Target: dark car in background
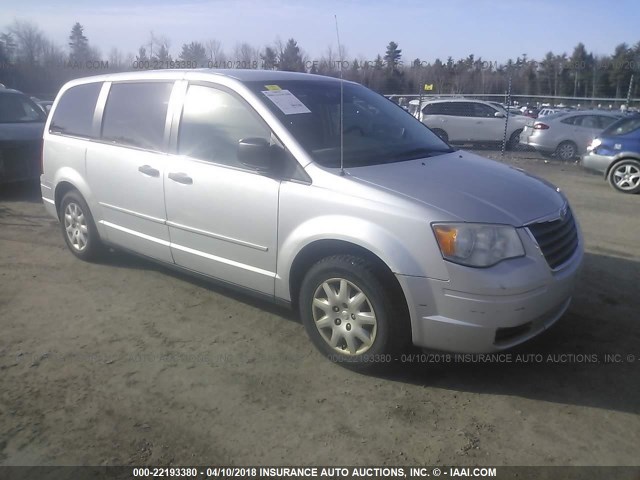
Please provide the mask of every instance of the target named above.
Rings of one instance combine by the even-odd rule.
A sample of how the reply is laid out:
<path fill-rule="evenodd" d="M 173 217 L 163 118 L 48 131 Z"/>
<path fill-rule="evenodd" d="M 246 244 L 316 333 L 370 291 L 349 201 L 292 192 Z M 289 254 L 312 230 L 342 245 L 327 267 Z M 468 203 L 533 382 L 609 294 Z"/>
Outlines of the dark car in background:
<path fill-rule="evenodd" d="M 39 179 L 42 142 L 46 114 L 43 109 L 21 92 L 12 89 L 0 88 L 0 183 L 5 183 L 35 179 Z"/>
<path fill-rule="evenodd" d="M 636 114 L 621 119 L 610 126 L 595 138 L 587 148 L 587 152 L 582 158 L 582 165 L 586 168 L 603 174 L 605 178 L 613 188 L 621 192 L 633 194 L 640 193 L 640 115 Z"/>

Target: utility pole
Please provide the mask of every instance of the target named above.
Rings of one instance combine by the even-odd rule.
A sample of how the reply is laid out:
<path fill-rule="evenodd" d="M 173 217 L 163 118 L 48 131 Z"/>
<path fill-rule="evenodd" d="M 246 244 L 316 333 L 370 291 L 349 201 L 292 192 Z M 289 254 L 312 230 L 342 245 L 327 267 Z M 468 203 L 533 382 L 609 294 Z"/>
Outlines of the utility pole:
<path fill-rule="evenodd" d="M 628 107 L 629 109 L 632 92 L 634 80 L 635 73 L 632 73 L 629 84 L 628 92 L 626 102 L 626 106 L 628 110 Z"/>

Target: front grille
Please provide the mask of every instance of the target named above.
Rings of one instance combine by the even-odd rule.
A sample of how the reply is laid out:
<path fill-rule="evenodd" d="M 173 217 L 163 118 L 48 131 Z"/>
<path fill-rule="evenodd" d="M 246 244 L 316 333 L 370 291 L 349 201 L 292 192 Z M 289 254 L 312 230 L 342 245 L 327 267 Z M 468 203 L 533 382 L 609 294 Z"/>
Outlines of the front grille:
<path fill-rule="evenodd" d="M 566 215 L 562 218 L 553 221 L 530 224 L 528 228 L 536 240 L 549 266 L 554 269 L 566 262 L 574 253 L 578 245 L 578 236 L 577 227 L 571 209 L 567 207 Z"/>

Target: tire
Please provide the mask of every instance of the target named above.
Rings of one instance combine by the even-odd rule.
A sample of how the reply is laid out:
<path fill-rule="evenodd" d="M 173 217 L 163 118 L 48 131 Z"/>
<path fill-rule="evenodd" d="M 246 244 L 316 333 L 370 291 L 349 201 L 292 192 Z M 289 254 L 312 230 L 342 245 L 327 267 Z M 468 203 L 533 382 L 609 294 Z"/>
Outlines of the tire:
<path fill-rule="evenodd" d="M 506 146 L 508 150 L 522 150 L 521 146 L 519 142 L 520 138 L 520 134 L 522 133 L 522 129 L 518 129 L 512 133 Z"/>
<path fill-rule="evenodd" d="M 611 167 L 607 177 L 609 184 L 616 190 L 623 193 L 634 194 L 640 193 L 640 162 L 632 159 L 626 159 L 616 163 Z"/>
<path fill-rule="evenodd" d="M 310 268 L 301 285 L 299 301 L 301 317 L 308 335 L 319 351 L 334 362 L 362 369 L 393 363 L 393 355 L 409 344 L 410 332 L 408 313 L 403 299 L 395 298 L 389 285 L 385 285 L 373 265 L 362 258 L 350 255 L 336 255 L 322 259 Z"/>
<path fill-rule="evenodd" d="M 578 151 L 577 147 L 575 143 L 571 141 L 564 141 L 559 144 L 554 153 L 557 158 L 564 161 L 568 161 L 573 159 L 577 155 Z"/>
<path fill-rule="evenodd" d="M 70 251 L 77 257 L 85 261 L 96 260 L 105 251 L 101 241 L 89 208 L 85 201 L 78 191 L 72 190 L 65 194 L 60 205 L 59 215 L 61 228 L 65 242 Z"/>
<path fill-rule="evenodd" d="M 437 135 L 440 139 L 447 143 L 448 143 L 449 139 L 448 135 L 445 131 L 441 129 L 435 128 L 436 129 L 432 129 L 432 132 Z"/>

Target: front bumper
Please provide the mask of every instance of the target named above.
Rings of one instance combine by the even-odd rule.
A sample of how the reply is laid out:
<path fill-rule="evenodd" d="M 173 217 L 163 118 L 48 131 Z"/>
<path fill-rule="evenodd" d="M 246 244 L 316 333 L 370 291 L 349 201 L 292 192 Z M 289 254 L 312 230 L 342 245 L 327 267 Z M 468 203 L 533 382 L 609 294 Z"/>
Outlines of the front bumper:
<path fill-rule="evenodd" d="M 500 351 L 512 347 L 538 335 L 557 321 L 569 307 L 576 278 L 581 266 L 583 255 L 583 239 L 579 233 L 579 244 L 571 258 L 556 270 L 551 269 L 540 252 L 531 240 L 525 244 L 526 257 L 504 261 L 488 269 L 470 268 L 447 262 L 450 275 L 449 281 L 421 277 L 397 276 L 410 306 L 413 342 L 416 346 L 438 350 L 466 353 L 480 353 Z"/>

